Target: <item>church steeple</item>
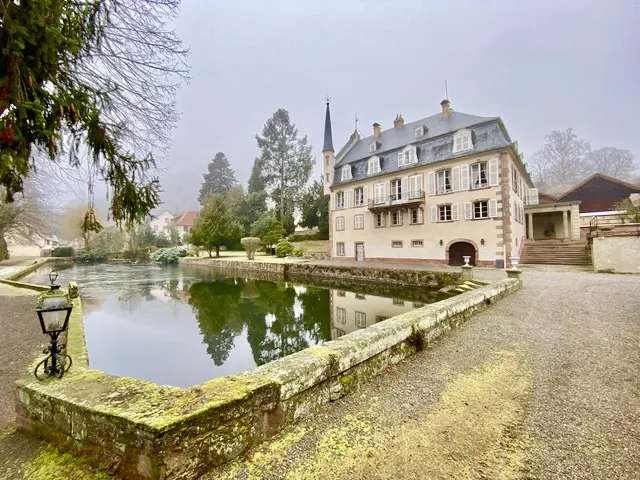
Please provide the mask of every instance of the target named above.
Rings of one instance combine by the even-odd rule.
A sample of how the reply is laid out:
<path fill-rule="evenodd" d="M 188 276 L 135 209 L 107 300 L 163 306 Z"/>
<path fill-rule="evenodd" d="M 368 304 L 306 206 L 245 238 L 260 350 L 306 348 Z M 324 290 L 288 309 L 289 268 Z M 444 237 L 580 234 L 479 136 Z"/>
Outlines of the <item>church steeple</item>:
<path fill-rule="evenodd" d="M 324 130 L 324 141 L 323 152 L 327 152 L 329 151 L 334 152 L 334 149 L 332 141 L 332 132 L 331 123 L 329 102 L 329 98 L 327 98 L 326 103 L 325 125 Z"/>

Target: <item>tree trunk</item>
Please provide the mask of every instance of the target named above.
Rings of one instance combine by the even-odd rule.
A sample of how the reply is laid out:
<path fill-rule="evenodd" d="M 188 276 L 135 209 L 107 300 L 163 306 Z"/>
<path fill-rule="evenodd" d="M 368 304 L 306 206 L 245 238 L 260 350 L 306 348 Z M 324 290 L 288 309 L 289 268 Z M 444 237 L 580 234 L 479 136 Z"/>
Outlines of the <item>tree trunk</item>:
<path fill-rule="evenodd" d="M 210 249 L 208 249 L 208 255 L 210 259 L 212 256 L 212 250 Z"/>
<path fill-rule="evenodd" d="M 8 248 L 6 241 L 4 237 L 4 232 L 0 232 L 0 261 L 4 260 L 9 259 L 9 255 Z"/>
<path fill-rule="evenodd" d="M 219 245 L 216 245 L 216 258 L 219 258 L 220 254 L 219 256 L 219 249 L 220 249 Z"/>

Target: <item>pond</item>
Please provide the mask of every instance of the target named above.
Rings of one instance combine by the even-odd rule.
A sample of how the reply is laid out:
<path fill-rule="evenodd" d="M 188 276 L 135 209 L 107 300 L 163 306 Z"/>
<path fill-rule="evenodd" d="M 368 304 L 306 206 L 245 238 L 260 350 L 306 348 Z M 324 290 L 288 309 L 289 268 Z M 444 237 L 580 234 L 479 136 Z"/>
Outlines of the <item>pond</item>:
<path fill-rule="evenodd" d="M 55 267 L 60 274 L 58 284 L 66 285 L 70 279 L 78 282 L 85 315 L 85 330 L 90 366 L 112 374 L 149 380 L 157 383 L 183 387 L 191 386 L 212 378 L 248 370 L 315 344 L 319 344 L 442 298 L 427 289 L 385 288 L 383 295 L 379 293 L 380 288 L 362 285 L 334 288 L 329 285 L 313 285 L 294 282 L 258 280 L 247 277 L 227 276 L 197 267 L 115 264 L 81 265 L 70 264 Z M 26 282 L 47 284 L 51 266 L 46 266 L 24 278 Z"/>

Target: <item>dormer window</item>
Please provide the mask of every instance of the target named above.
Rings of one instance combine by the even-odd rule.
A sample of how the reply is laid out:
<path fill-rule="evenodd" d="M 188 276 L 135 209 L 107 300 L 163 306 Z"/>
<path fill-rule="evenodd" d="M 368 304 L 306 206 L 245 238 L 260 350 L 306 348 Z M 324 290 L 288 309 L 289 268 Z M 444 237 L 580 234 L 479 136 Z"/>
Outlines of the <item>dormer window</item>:
<path fill-rule="evenodd" d="M 378 173 L 381 171 L 380 158 L 377 156 L 373 156 L 368 159 L 367 170 L 367 174 L 369 175 L 373 175 Z"/>
<path fill-rule="evenodd" d="M 453 153 L 457 153 L 467 151 L 473 149 L 472 137 L 471 136 L 471 131 L 467 129 L 462 129 L 455 133 L 454 136 Z"/>
<path fill-rule="evenodd" d="M 370 153 L 374 153 L 377 149 L 377 142 L 372 142 L 369 146 L 369 151 Z"/>
<path fill-rule="evenodd" d="M 353 179 L 352 178 L 351 165 L 344 165 L 341 169 L 341 181 L 345 181 Z"/>
<path fill-rule="evenodd" d="M 410 145 L 406 147 L 400 152 L 398 152 L 398 166 L 404 166 L 412 164 L 417 162 L 417 154 L 415 146 Z"/>
<path fill-rule="evenodd" d="M 423 125 L 416 127 L 414 130 L 414 137 L 417 138 L 422 137 L 424 134 L 425 129 Z"/>

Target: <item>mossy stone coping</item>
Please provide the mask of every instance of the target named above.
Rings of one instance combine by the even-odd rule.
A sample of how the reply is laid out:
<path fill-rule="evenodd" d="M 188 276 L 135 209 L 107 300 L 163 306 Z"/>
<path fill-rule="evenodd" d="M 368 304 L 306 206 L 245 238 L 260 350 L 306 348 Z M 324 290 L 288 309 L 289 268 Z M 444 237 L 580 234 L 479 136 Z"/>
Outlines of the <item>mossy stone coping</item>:
<path fill-rule="evenodd" d="M 389 363 L 395 363 L 497 299 L 521 287 L 519 279 L 509 278 L 392 318 L 321 345 L 308 348 L 245 373 L 213 379 L 191 388 L 164 386 L 141 380 L 115 376 L 90 368 L 84 339 L 81 300 L 76 298 L 70 321 L 67 349 L 75 364 L 62 380 L 37 381 L 29 371 L 18 382 L 18 417 L 21 426 L 61 445 L 90 455 L 94 462 L 129 479 L 196 479 L 210 467 L 224 463 L 280 430 L 283 426 L 354 389 L 357 384 L 378 373 Z"/>

